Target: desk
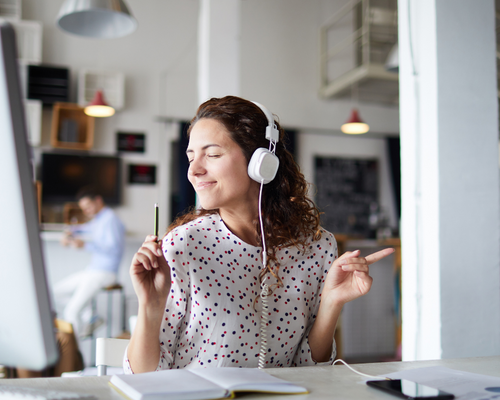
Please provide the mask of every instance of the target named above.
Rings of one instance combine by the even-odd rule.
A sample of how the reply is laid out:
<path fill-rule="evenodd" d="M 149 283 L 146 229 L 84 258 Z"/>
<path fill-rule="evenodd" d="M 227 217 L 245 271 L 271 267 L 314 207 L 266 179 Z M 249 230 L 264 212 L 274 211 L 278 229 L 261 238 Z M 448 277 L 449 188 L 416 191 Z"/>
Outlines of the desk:
<path fill-rule="evenodd" d="M 382 399 L 390 400 L 395 398 L 361 383 L 365 378 L 354 373 L 344 366 L 338 364 L 334 366 L 321 367 L 275 368 L 264 370 L 272 375 L 306 387 L 310 392 L 309 394 L 288 396 L 280 395 L 245 395 L 243 399 L 250 399 L 254 398 L 276 400 L 290 399 L 295 400 L 315 400 L 339 398 L 346 399 Z M 468 372 L 500 377 L 500 356 L 488 357 L 408 362 L 396 362 L 361 364 L 356 364 L 352 366 L 361 372 L 372 375 L 385 374 L 410 369 L 433 366 L 443 366 Z M 0 379 L 0 384 L 15 384 L 33 387 L 89 393 L 94 395 L 99 399 L 115 399 L 123 400 L 123 398 L 108 385 L 109 376 L 101 377 L 55 378 L 15 379 Z"/>

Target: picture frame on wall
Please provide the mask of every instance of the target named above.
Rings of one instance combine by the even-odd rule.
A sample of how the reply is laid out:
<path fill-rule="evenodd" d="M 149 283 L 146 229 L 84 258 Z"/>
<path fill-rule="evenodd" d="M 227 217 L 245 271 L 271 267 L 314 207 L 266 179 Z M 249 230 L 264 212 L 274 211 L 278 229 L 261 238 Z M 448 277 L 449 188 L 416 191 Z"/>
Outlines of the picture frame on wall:
<path fill-rule="evenodd" d="M 117 137 L 116 141 L 117 151 L 122 152 L 145 153 L 146 143 L 146 136 L 144 133 L 122 132 L 117 132 Z"/>
<path fill-rule="evenodd" d="M 131 184 L 152 185 L 156 184 L 156 165 L 134 164 L 128 164 L 128 183 Z"/>

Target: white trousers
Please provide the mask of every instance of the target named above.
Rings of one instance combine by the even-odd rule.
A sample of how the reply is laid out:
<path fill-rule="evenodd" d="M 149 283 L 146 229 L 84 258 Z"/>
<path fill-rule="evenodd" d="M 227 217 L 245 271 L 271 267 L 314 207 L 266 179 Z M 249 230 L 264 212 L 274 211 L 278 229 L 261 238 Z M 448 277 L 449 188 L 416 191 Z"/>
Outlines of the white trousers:
<path fill-rule="evenodd" d="M 83 327 L 83 323 L 88 323 L 91 315 L 89 304 L 92 298 L 103 288 L 116 283 L 117 274 L 112 272 L 93 270 L 83 270 L 65 278 L 54 285 L 54 297 L 56 302 L 59 303 L 71 297 L 64 308 L 63 318 L 72 324 L 75 331 L 77 332 Z M 86 308 L 86 318 L 82 318 L 82 314 Z"/>

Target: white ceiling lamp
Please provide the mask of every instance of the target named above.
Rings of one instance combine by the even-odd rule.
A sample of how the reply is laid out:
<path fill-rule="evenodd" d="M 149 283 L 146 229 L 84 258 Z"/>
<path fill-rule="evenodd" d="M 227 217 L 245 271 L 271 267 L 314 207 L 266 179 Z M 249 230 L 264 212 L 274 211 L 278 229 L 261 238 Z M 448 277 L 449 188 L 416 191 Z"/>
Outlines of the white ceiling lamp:
<path fill-rule="evenodd" d="M 389 53 L 386 62 L 384 66 L 386 70 L 386 71 L 398 73 L 399 71 L 399 58 L 398 43 L 396 43 L 392 48 Z"/>
<path fill-rule="evenodd" d="M 81 36 L 95 38 L 116 38 L 128 35 L 137 29 L 137 21 L 131 14 L 123 0 L 65 0 L 59 12 L 57 20 L 57 25 L 63 30 L 70 33 Z"/>

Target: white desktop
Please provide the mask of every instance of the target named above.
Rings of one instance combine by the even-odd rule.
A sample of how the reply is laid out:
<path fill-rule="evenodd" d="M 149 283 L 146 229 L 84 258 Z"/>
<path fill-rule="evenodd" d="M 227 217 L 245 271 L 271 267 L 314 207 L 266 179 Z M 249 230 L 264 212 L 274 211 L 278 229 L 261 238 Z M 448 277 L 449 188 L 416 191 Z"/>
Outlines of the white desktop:
<path fill-rule="evenodd" d="M 39 370 L 56 363 L 58 356 L 58 349 L 56 344 L 52 312 L 47 285 L 39 228 L 36 196 L 30 148 L 28 144 L 23 99 L 19 77 L 15 36 L 12 26 L 7 23 L 1 23 L 0 29 L 0 191 L 0 365 Z"/>

